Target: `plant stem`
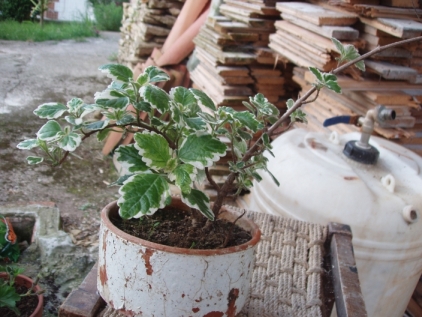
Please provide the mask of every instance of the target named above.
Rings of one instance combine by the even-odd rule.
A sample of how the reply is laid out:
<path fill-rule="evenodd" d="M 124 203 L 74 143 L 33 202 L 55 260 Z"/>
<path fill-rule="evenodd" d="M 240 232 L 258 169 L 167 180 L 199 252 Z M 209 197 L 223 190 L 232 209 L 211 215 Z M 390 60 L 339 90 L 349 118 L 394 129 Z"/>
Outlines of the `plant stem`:
<path fill-rule="evenodd" d="M 337 74 L 356 63 L 382 51 L 395 47 L 422 40 L 422 36 L 411 38 L 383 46 L 379 46 L 367 53 L 335 69 L 330 73 Z M 278 127 L 289 118 L 291 114 L 305 102 L 317 89 L 314 85 L 300 98 L 295 102 L 293 106 L 289 109 L 269 128 L 267 133 L 270 138 Z M 214 203 L 213 210 L 214 215 L 217 216 L 220 209 L 222 207 L 224 198 L 228 195 L 230 189 L 236 178 L 236 173 L 231 172 L 228 176 L 225 182 L 218 192 L 217 197 Z M 262 134 L 255 143 L 249 149 L 242 160 L 243 162 L 247 162 L 254 154 L 262 142 Z"/>

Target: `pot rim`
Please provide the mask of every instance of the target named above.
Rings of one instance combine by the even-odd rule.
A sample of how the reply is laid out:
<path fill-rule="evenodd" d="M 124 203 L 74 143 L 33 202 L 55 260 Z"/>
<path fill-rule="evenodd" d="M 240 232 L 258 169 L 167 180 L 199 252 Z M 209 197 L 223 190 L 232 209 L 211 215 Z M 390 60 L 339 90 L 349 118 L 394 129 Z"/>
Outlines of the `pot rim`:
<path fill-rule="evenodd" d="M 109 215 L 113 213 L 118 213 L 118 209 L 117 200 L 106 205 L 101 212 L 101 219 L 103 224 L 111 231 L 118 236 L 134 244 L 142 245 L 150 249 L 156 249 L 154 250 L 173 253 L 190 255 L 211 256 L 232 253 L 243 251 L 252 248 L 257 245 L 260 240 L 261 232 L 257 224 L 254 223 L 251 219 L 244 217 L 238 220 L 246 225 L 242 226 L 251 233 L 252 239 L 247 242 L 240 245 L 221 249 L 189 249 L 169 246 L 156 243 L 133 236 L 117 228 L 110 220 Z M 228 213 L 234 213 L 230 210 L 226 209 Z M 178 199 L 178 198 L 173 197 L 173 202 Z"/>
<path fill-rule="evenodd" d="M 42 312 L 44 308 L 44 299 L 42 294 L 40 294 L 35 296 L 39 297 L 38 298 L 38 304 L 34 310 L 30 317 L 33 317 L 40 316 L 40 311 Z M 17 283 L 22 282 L 20 283 L 25 285 L 24 286 L 28 287 L 27 284 L 33 284 L 33 279 L 25 275 L 21 274 L 17 275 L 15 280 Z M 5 272 L 0 272 L 0 278 L 6 277 L 9 275 Z M 41 291 L 41 288 L 38 284 L 34 286 L 34 291 Z"/>

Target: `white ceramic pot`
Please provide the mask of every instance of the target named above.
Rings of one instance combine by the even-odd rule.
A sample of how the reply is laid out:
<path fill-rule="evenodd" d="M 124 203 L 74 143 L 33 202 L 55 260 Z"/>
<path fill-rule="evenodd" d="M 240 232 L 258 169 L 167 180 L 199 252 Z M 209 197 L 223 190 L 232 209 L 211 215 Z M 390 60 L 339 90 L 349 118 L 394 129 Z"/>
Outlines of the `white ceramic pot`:
<path fill-rule="evenodd" d="M 106 206 L 102 211 L 101 220 L 98 275 L 97 286 L 101 296 L 111 307 L 130 316 L 156 317 L 161 316 L 177 317 L 196 316 L 212 317 L 233 316 L 240 312 L 249 295 L 251 278 L 254 264 L 254 250 L 260 239 L 260 231 L 256 224 L 245 217 L 238 220 L 237 224 L 251 232 L 252 238 L 249 242 L 238 246 L 223 249 L 211 250 L 198 250 L 170 247 L 154 243 L 134 237 L 116 228 L 111 222 L 109 216 L 118 214 L 118 205 L 114 202 Z M 223 219 L 234 220 L 239 215 L 226 209 L 222 214 Z M 179 208 L 185 206 L 179 199 L 173 198 L 172 206 Z"/>

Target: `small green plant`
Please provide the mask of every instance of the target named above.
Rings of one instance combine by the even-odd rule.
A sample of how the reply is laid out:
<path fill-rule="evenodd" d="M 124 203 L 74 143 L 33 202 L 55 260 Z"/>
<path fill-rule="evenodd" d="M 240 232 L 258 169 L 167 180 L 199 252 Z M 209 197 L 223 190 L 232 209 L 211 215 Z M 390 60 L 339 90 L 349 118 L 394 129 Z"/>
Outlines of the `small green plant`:
<path fill-rule="evenodd" d="M 15 284 L 16 277 L 20 274 L 22 274 L 24 270 L 16 266 L 0 266 L 0 272 L 3 272 L 7 274 L 7 278 L 0 278 L 0 307 L 6 307 L 13 311 L 19 316 L 20 313 L 15 304 L 20 301 L 24 297 L 28 296 L 39 295 L 41 292 L 34 292 L 34 287 L 37 283 L 37 279 L 25 294 L 20 294 L 16 291 Z"/>
<path fill-rule="evenodd" d="M 90 1 L 93 7 L 95 19 L 96 19 L 97 27 L 99 30 L 110 31 L 118 31 L 120 30 L 123 13 L 122 2 L 128 2 L 126 1 L 112 1 L 108 0 L 104 1 L 97 1 L 93 0 L 95 1 Z"/>
<path fill-rule="evenodd" d="M 150 66 L 135 80 L 131 70 L 125 66 L 114 64 L 103 65 L 99 69 L 112 79 L 112 83 L 103 91 L 95 94 L 95 104 L 86 104 L 76 97 L 66 104 L 48 103 L 40 105 L 34 112 L 38 117 L 50 120 L 37 132 L 37 138 L 23 141 L 16 147 L 27 150 L 38 148 L 43 152 L 43 156 L 28 156 L 28 164 L 38 164 L 45 161 L 57 166 L 87 138 L 96 133 L 98 141 L 104 140 L 110 131 L 118 128 L 134 134 L 134 144 L 120 146 L 116 151 L 117 159 L 129 172 L 114 183 L 120 187 L 118 200 L 119 212 L 122 218 L 136 218 L 151 214 L 170 203 L 170 185 L 179 187 L 183 202 L 212 221 L 218 216 L 225 197 L 232 193 L 239 194 L 241 190 L 251 188 L 254 180 L 261 181 L 259 171 L 268 171 L 264 151 L 271 153 L 270 138 L 278 127 L 288 119 L 305 121 L 306 117 L 299 108 L 313 93 L 325 88 L 341 93 L 335 73 L 362 60 L 365 56 L 359 57 L 347 46 L 333 40 L 338 47 L 341 63 L 355 58 L 328 74 L 314 68 L 310 68 L 316 78 L 314 86 L 296 101 L 290 99 L 287 103 L 288 109 L 281 117 L 278 109 L 259 93 L 243 103 L 247 111 L 237 111 L 228 107 L 216 107 L 211 99 L 203 92 L 194 88 L 175 87 L 168 93 L 154 84 L 169 79 L 168 75 L 158 68 Z M 230 172 L 222 186 L 217 185 L 208 169 L 226 155 L 228 151 L 232 154 L 228 163 Z M 196 183 L 202 183 L 206 178 L 215 189 L 217 197 L 211 210 L 209 197 L 202 191 L 197 189 Z M 105 118 L 98 121 L 87 119 L 87 114 L 100 110 Z M 140 112 L 146 113 L 148 118 L 144 122 L 140 118 Z"/>
<path fill-rule="evenodd" d="M 34 19 L 39 15 L 40 17 L 40 21 L 41 29 L 44 25 L 44 13 L 48 10 L 49 4 L 52 1 L 50 0 L 31 0 L 31 1 L 33 5 L 31 13 L 31 18 Z"/>

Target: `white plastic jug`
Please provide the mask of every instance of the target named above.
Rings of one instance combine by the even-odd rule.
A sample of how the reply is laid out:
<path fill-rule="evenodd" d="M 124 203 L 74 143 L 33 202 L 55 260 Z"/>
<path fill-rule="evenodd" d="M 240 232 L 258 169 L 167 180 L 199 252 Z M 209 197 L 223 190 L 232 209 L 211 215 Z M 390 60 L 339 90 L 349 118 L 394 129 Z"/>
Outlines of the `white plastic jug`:
<path fill-rule="evenodd" d="M 267 153 L 268 168 L 281 184 L 278 188 L 267 173 L 261 173 L 263 180 L 252 188 L 250 209 L 326 225 L 329 221 L 350 224 L 353 235 L 353 243 L 362 291 L 369 316 L 378 317 L 402 317 L 422 272 L 422 222 L 419 217 L 422 210 L 422 158 L 409 150 L 381 138 L 373 137 L 369 143 L 379 150 L 379 157 L 377 163 L 373 165 L 358 163 L 346 157 L 343 153 L 343 149 L 348 140 L 359 140 L 360 134 L 354 133 L 340 136 L 336 133 L 326 134 L 311 132 L 301 129 L 295 129 L 280 136 L 273 143 L 274 157 Z"/>

